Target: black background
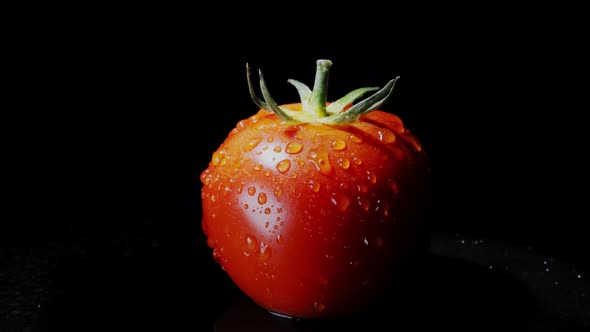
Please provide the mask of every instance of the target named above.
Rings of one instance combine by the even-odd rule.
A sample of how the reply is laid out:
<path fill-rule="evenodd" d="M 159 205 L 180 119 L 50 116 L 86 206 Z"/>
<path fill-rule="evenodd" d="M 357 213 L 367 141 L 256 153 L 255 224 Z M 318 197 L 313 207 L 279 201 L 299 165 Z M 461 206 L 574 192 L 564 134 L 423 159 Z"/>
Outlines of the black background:
<path fill-rule="evenodd" d="M 37 331 L 152 330 L 208 330 L 236 290 L 214 262 L 200 230 L 200 172 L 205 169 L 211 155 L 238 121 L 257 111 L 247 92 L 245 63 L 262 70 L 278 103 L 294 102 L 298 94 L 285 80 L 292 78 L 312 84 L 316 60 L 324 57 L 333 61 L 328 98 L 336 98 L 357 87 L 382 85 L 395 76 L 401 76 L 392 98 L 381 109 L 397 114 L 421 140 L 432 161 L 435 189 L 433 223 L 437 232 L 467 234 L 516 246 L 534 246 L 540 253 L 588 270 L 587 211 L 588 165 L 586 159 L 589 74 L 581 16 L 574 8 L 502 7 L 469 8 L 464 5 L 403 9 L 393 3 L 388 10 L 368 4 L 341 13 L 316 4 L 317 15 L 289 3 L 264 15 L 264 7 L 211 4 L 208 9 L 193 5 L 162 5 L 32 7 L 17 11 L 25 18 L 9 22 L 3 49 L 7 58 L 0 69 L 4 81 L 0 123 L 3 202 L 0 241 L 0 329 Z"/>

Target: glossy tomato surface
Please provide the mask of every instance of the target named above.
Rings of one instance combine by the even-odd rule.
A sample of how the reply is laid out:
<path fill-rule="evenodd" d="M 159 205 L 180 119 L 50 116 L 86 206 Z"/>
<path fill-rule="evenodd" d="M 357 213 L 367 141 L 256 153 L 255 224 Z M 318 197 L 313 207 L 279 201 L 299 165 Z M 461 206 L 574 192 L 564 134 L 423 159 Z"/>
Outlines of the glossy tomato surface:
<path fill-rule="evenodd" d="M 331 125 L 307 123 L 289 123 L 281 120 L 274 114 L 262 109 L 257 114 L 238 123 L 213 156 L 208 168 L 201 173 L 203 214 L 202 227 L 215 258 L 239 288 L 255 302 L 271 312 L 292 317 L 323 317 L 347 315 L 361 309 L 379 295 L 404 260 L 428 247 L 428 222 L 425 212 L 427 206 L 430 171 L 427 157 L 420 144 L 395 115 L 377 110 L 364 115 L 351 124 Z M 280 106 L 295 111 L 301 108 L 300 103 Z"/>

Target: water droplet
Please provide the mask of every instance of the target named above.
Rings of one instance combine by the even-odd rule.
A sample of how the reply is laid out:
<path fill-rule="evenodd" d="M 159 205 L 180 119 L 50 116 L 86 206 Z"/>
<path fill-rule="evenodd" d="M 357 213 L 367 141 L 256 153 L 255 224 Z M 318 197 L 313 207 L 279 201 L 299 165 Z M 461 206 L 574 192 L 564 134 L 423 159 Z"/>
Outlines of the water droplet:
<path fill-rule="evenodd" d="M 269 208 L 265 208 L 264 213 L 266 214 L 270 214 L 271 213 L 271 209 Z"/>
<path fill-rule="evenodd" d="M 384 143 L 393 143 L 396 139 L 396 137 L 394 133 L 388 129 L 384 128 L 381 128 L 377 133 L 380 141 Z"/>
<path fill-rule="evenodd" d="M 244 150 L 245 152 L 249 152 L 251 151 L 261 142 L 262 138 L 258 137 L 252 139 L 244 146 Z"/>
<path fill-rule="evenodd" d="M 206 242 L 207 244 L 210 248 L 214 248 L 215 246 L 215 241 L 213 241 L 213 239 L 209 237 Z"/>
<path fill-rule="evenodd" d="M 348 169 L 350 166 L 350 160 L 346 158 L 342 158 L 338 159 L 338 165 L 343 169 Z"/>
<path fill-rule="evenodd" d="M 360 197 L 357 197 L 357 202 L 361 208 L 365 211 L 368 211 L 370 207 L 370 203 L 369 199 L 362 197 L 358 196 Z"/>
<path fill-rule="evenodd" d="M 397 181 L 396 181 L 392 179 L 388 179 L 389 185 L 394 195 L 400 194 L 399 193 L 399 187 Z"/>
<path fill-rule="evenodd" d="M 274 230 L 278 230 L 279 228 L 279 226 L 278 225 L 274 225 L 273 228 Z"/>
<path fill-rule="evenodd" d="M 256 249 L 258 244 L 256 239 L 254 236 L 247 234 L 245 238 L 245 242 L 247 249 L 251 250 L 251 251 Z"/>
<path fill-rule="evenodd" d="M 285 159 L 276 164 L 276 169 L 281 173 L 285 173 L 289 170 L 291 165 L 291 161 L 289 159 Z"/>
<path fill-rule="evenodd" d="M 271 172 L 270 170 L 266 170 L 265 172 L 265 176 L 270 177 L 272 173 Z"/>
<path fill-rule="evenodd" d="M 366 171 L 366 175 L 368 180 L 373 184 L 375 184 L 377 182 L 377 178 L 375 174 L 369 170 L 370 171 Z"/>
<path fill-rule="evenodd" d="M 243 183 L 240 183 L 237 188 L 237 193 L 240 194 L 242 193 L 243 189 Z"/>
<path fill-rule="evenodd" d="M 280 153 L 282 150 L 281 146 L 277 146 L 273 148 L 273 151 L 277 153 Z"/>
<path fill-rule="evenodd" d="M 364 236 L 363 243 L 367 248 L 369 246 L 369 242 L 367 238 L 365 237 Z"/>
<path fill-rule="evenodd" d="M 244 204 L 243 207 L 244 209 L 248 209 L 249 207 L 249 205 L 248 204 Z"/>
<path fill-rule="evenodd" d="M 216 200 L 216 196 L 212 194 L 210 197 L 210 200 L 213 202 L 217 201 Z"/>
<path fill-rule="evenodd" d="M 269 228 L 267 227 L 271 224 L 268 222 L 269 221 L 265 222 L 264 226 L 266 227 L 264 228 Z"/>
<path fill-rule="evenodd" d="M 309 181 L 308 185 L 312 190 L 313 191 L 317 193 L 320 189 L 320 183 L 312 179 L 312 180 Z"/>
<path fill-rule="evenodd" d="M 256 192 L 256 188 L 254 187 L 249 187 L 247 190 L 248 194 L 251 196 L 253 196 Z"/>
<path fill-rule="evenodd" d="M 274 141 L 274 137 L 273 136 L 269 136 L 267 139 L 268 142 L 273 142 Z"/>
<path fill-rule="evenodd" d="M 222 254 L 220 250 L 216 248 L 214 248 L 212 254 L 214 259 L 217 263 L 221 264 L 222 260 Z"/>
<path fill-rule="evenodd" d="M 290 154 L 296 154 L 301 152 L 303 148 L 303 146 L 301 143 L 297 142 L 291 142 L 289 143 L 288 143 L 285 149 L 286 152 Z"/>
<path fill-rule="evenodd" d="M 331 143 L 331 145 L 332 149 L 336 151 L 340 151 L 345 150 L 347 146 L 345 141 L 341 140 L 336 140 Z"/>
<path fill-rule="evenodd" d="M 282 237 L 280 233 L 278 235 L 277 233 L 276 239 L 277 243 L 280 243 L 282 239 Z"/>
<path fill-rule="evenodd" d="M 267 195 L 264 193 L 260 193 L 258 196 L 258 203 L 262 205 L 264 205 L 267 201 Z"/>
<path fill-rule="evenodd" d="M 343 211 L 347 209 L 349 205 L 350 201 L 347 196 L 344 195 L 339 193 L 335 193 L 331 198 L 331 201 L 339 210 Z"/>
<path fill-rule="evenodd" d="M 326 151 L 313 151 L 309 153 L 309 158 L 319 172 L 325 175 L 331 175 L 332 171 L 332 167 L 329 161 L 328 155 Z"/>
<path fill-rule="evenodd" d="M 263 166 L 260 164 L 258 164 L 254 166 L 254 170 L 258 171 L 262 170 Z"/>
<path fill-rule="evenodd" d="M 275 197 L 279 198 L 282 194 L 282 188 L 278 186 L 274 189 L 274 193 Z"/>
<path fill-rule="evenodd" d="M 260 259 L 264 261 L 269 259 L 271 256 L 271 249 L 269 245 L 264 243 L 263 241 L 260 241 L 259 256 Z"/>
<path fill-rule="evenodd" d="M 216 151 L 215 151 L 212 156 L 212 160 L 211 161 L 214 166 L 218 166 L 219 164 L 219 163 L 223 157 L 220 152 Z"/>
<path fill-rule="evenodd" d="M 354 163 L 360 166 L 363 163 L 361 159 L 358 158 L 354 158 L 353 161 Z"/>
<path fill-rule="evenodd" d="M 354 135 L 350 135 L 350 138 L 352 142 L 357 143 L 362 143 L 363 141 L 361 137 Z"/>
<path fill-rule="evenodd" d="M 368 191 L 368 186 L 365 184 L 357 184 L 357 190 L 361 193 L 367 193 Z"/>

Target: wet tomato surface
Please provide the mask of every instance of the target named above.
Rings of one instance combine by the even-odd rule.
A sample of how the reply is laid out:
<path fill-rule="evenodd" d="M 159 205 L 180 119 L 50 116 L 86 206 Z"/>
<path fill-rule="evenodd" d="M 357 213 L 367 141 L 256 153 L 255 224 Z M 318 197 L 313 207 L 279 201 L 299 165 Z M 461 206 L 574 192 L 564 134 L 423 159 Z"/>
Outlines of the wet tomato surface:
<path fill-rule="evenodd" d="M 274 105 L 261 78 L 265 103 L 253 96 L 256 103 L 271 109 L 261 108 L 256 114 L 239 122 L 214 153 L 207 169 L 202 172 L 202 227 L 216 260 L 240 289 L 255 302 L 272 313 L 293 317 L 322 317 L 347 315 L 358 311 L 378 296 L 404 261 L 427 246 L 427 219 L 424 213 L 427 205 L 430 169 L 427 157 L 416 137 L 405 128 L 400 118 L 390 113 L 375 109 L 362 113 L 352 120 L 321 123 L 310 121 L 308 96 L 303 89 L 301 103 Z M 333 111 L 336 116 L 351 109 L 349 102 L 341 110 Z M 274 110 L 275 106 L 280 107 L 283 117 Z"/>

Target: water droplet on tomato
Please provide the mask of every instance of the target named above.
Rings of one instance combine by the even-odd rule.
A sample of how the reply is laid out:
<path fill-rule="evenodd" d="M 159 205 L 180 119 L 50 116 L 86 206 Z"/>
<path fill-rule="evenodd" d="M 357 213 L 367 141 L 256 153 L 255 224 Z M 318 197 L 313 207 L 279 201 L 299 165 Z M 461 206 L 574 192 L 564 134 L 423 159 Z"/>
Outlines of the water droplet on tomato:
<path fill-rule="evenodd" d="M 348 169 L 350 166 L 350 160 L 346 158 L 342 158 L 338 159 L 338 165 L 343 169 Z"/>
<path fill-rule="evenodd" d="M 346 142 L 344 141 L 339 139 L 332 142 L 331 145 L 332 149 L 336 151 L 341 151 L 346 149 L 347 147 Z"/>
<path fill-rule="evenodd" d="M 271 224 L 268 222 L 269 221 L 265 222 L 264 226 L 266 227 L 264 228 L 269 228 L 267 227 Z"/>
<path fill-rule="evenodd" d="M 261 142 L 262 138 L 258 137 L 256 137 L 252 139 L 245 145 L 244 146 L 244 150 L 245 152 L 249 152 L 251 151 Z"/>
<path fill-rule="evenodd" d="M 271 256 L 271 247 L 267 244 L 262 241 L 260 241 L 259 254 L 259 258 L 264 261 L 269 259 Z"/>
<path fill-rule="evenodd" d="M 361 137 L 354 135 L 350 135 L 350 138 L 352 142 L 357 143 L 362 143 L 363 141 Z"/>
<path fill-rule="evenodd" d="M 247 234 L 245 237 L 245 242 L 247 249 L 251 250 L 252 251 L 256 249 L 258 244 L 257 241 L 257 240 L 254 236 Z"/>
<path fill-rule="evenodd" d="M 219 163 L 223 157 L 219 151 L 215 151 L 212 155 L 212 159 L 211 161 L 214 166 L 218 166 L 219 164 Z"/>
<path fill-rule="evenodd" d="M 258 203 L 262 205 L 264 205 L 267 201 L 267 195 L 264 193 L 260 193 L 258 196 Z"/>
<path fill-rule="evenodd" d="M 254 166 L 254 170 L 258 171 L 262 170 L 263 166 L 260 164 L 258 164 Z"/>
<path fill-rule="evenodd" d="M 375 174 L 371 171 L 369 170 L 367 171 L 366 172 L 366 176 L 370 183 L 375 184 L 377 182 L 377 178 Z"/>
<path fill-rule="evenodd" d="M 253 196 L 256 192 L 256 188 L 254 187 L 249 187 L 247 190 L 248 194 L 251 196 Z"/>
<path fill-rule="evenodd" d="M 281 173 L 285 173 L 289 170 L 291 165 L 291 161 L 289 159 L 285 159 L 276 164 L 276 169 Z"/>
<path fill-rule="evenodd" d="M 393 143 L 396 139 L 396 137 L 394 133 L 388 129 L 386 128 L 381 128 L 381 129 L 377 131 L 378 137 L 381 142 L 386 143 Z"/>
<path fill-rule="evenodd" d="M 267 142 L 273 142 L 274 141 L 274 137 L 272 136 L 270 136 L 267 138 Z"/>
<path fill-rule="evenodd" d="M 308 185 L 312 190 L 313 191 L 317 193 L 320 189 L 320 183 L 312 179 L 312 180 L 309 181 Z"/>
<path fill-rule="evenodd" d="M 366 236 L 365 238 L 364 236 L 363 243 L 367 248 L 369 246 L 369 242 Z"/>
<path fill-rule="evenodd" d="M 282 194 L 282 188 L 278 186 L 274 189 L 274 193 L 275 197 L 279 198 Z"/>
<path fill-rule="evenodd" d="M 326 175 L 331 175 L 332 171 L 332 167 L 329 161 L 328 155 L 326 151 L 311 151 L 309 155 L 309 159 L 320 173 Z"/>
<path fill-rule="evenodd" d="M 266 214 L 270 214 L 271 213 L 271 209 L 269 208 L 265 208 L 264 213 Z"/>
<path fill-rule="evenodd" d="M 354 163 L 360 166 L 361 164 L 362 166 L 363 161 L 359 158 L 354 158 L 353 161 Z"/>
<path fill-rule="evenodd" d="M 216 196 L 212 194 L 211 196 L 210 194 L 210 200 L 213 202 L 217 201 L 216 200 Z"/>
<path fill-rule="evenodd" d="M 392 191 L 394 195 L 400 194 L 399 193 L 399 187 L 397 181 L 390 179 L 389 184 Z"/>
<path fill-rule="evenodd" d="M 277 212 L 280 213 L 284 212 L 283 211 L 283 209 L 281 208 L 277 208 Z"/>
<path fill-rule="evenodd" d="M 278 235 L 277 233 L 276 239 L 277 243 L 280 243 L 282 239 L 282 237 L 280 233 Z"/>
<path fill-rule="evenodd" d="M 275 224 L 273 227 L 274 230 L 278 230 L 279 228 L 279 226 Z"/>
<path fill-rule="evenodd" d="M 344 195 L 339 193 L 335 193 L 331 198 L 331 201 L 339 210 L 344 211 L 348 208 L 350 201 L 348 197 Z"/>
<path fill-rule="evenodd" d="M 212 254 L 214 259 L 217 263 L 221 264 L 222 260 L 222 254 L 220 250 L 216 248 L 214 248 Z"/>
<path fill-rule="evenodd" d="M 368 186 L 365 184 L 357 184 L 357 190 L 361 193 L 367 193 L 368 191 Z"/>
<path fill-rule="evenodd" d="M 368 211 L 370 207 L 370 200 L 366 198 L 360 196 L 358 197 L 357 198 L 357 202 L 360 207 L 365 211 Z"/>
<path fill-rule="evenodd" d="M 239 194 L 241 194 L 243 190 L 243 185 L 245 184 L 241 183 L 239 185 L 238 183 L 237 192 Z"/>
<path fill-rule="evenodd" d="M 215 243 L 214 240 L 210 237 L 208 237 L 206 242 L 207 244 L 210 248 L 214 248 L 215 247 Z"/>
<path fill-rule="evenodd" d="M 286 152 L 290 154 L 296 154 L 301 152 L 303 148 L 303 146 L 301 143 L 297 142 L 291 142 L 289 143 L 288 143 L 285 149 Z"/>
<path fill-rule="evenodd" d="M 249 205 L 248 204 L 244 204 L 243 207 L 244 209 L 248 209 L 249 207 Z"/>

